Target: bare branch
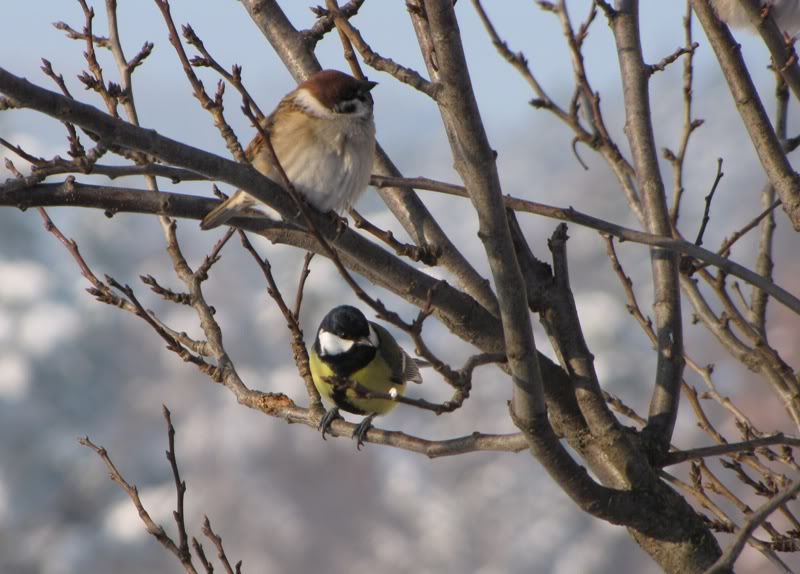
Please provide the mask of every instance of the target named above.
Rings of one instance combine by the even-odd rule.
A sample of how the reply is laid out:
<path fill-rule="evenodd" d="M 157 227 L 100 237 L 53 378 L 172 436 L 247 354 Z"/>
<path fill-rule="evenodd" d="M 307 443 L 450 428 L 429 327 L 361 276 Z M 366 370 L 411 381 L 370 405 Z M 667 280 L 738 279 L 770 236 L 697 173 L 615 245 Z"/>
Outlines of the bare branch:
<path fill-rule="evenodd" d="M 188 24 L 183 27 L 183 35 L 187 42 L 201 52 L 203 58 L 197 57 L 191 59 L 191 65 L 198 67 L 207 66 L 213 69 L 222 76 L 239 91 L 244 100 L 248 101 L 260 120 L 264 115 L 242 82 L 241 67 L 237 65 L 233 65 L 230 73 L 221 65 L 216 60 L 205 47 L 203 42 Z"/>
<path fill-rule="evenodd" d="M 498 315 L 496 298 L 488 281 L 477 272 L 474 267 L 450 240 L 422 202 L 411 189 L 378 190 L 385 203 L 415 243 L 420 246 L 430 245 L 433 250 L 441 252 L 438 263 L 450 272 L 467 293 L 494 316 Z M 267 38 L 294 78 L 299 82 L 320 69 L 320 65 L 302 34 L 293 27 L 276 0 L 243 0 L 242 4 Z M 379 144 L 376 148 L 376 159 L 373 172 L 384 176 L 399 177 L 400 172 Z"/>
<path fill-rule="evenodd" d="M 712 567 L 706 570 L 706 574 L 722 574 L 732 571 L 733 566 L 748 540 L 753 533 L 777 508 L 796 496 L 800 490 L 800 480 L 787 489 L 780 494 L 775 496 L 753 513 L 737 534 L 732 544 L 717 561 Z"/>
<path fill-rule="evenodd" d="M 324 8 L 318 6 L 311 8 L 312 12 L 316 15 L 318 19 L 311 28 L 302 32 L 310 49 L 314 48 L 317 42 L 335 27 L 334 18 L 329 11 Z M 339 7 L 339 11 L 343 18 L 349 19 L 357 14 L 359 9 L 365 0 L 351 0 L 344 5 Z"/>
<path fill-rule="evenodd" d="M 170 42 L 174 47 L 183 67 L 185 73 L 193 89 L 194 94 L 203 107 L 211 113 L 215 124 L 223 138 L 231 154 L 240 162 L 247 162 L 243 149 L 232 129 L 223 116 L 222 93 L 222 83 L 219 88 L 218 97 L 212 100 L 206 92 L 202 83 L 196 75 L 181 42 L 176 28 L 171 16 L 168 0 L 154 0 L 162 13 L 168 30 Z M 191 28 L 185 27 L 185 34 L 192 38 Z"/>
<path fill-rule="evenodd" d="M 299 321 L 302 302 L 303 298 L 305 283 L 310 273 L 310 263 L 315 253 L 309 252 L 305 253 L 303 267 L 300 276 L 296 293 L 295 302 L 292 313 L 296 321 Z"/>
<path fill-rule="evenodd" d="M 326 0 L 329 10 L 333 17 L 337 28 L 346 40 L 345 47 L 345 54 L 347 58 L 347 49 L 348 43 L 356 48 L 366 64 L 377 70 L 388 73 L 398 80 L 414 88 L 436 100 L 439 88 L 436 83 L 426 80 L 416 71 L 401 65 L 388 58 L 381 56 L 374 51 L 364 39 L 359 31 L 353 27 L 349 20 L 341 16 L 336 0 Z"/>
<path fill-rule="evenodd" d="M 664 467 L 682 463 L 686 461 L 716 456 L 721 456 L 736 453 L 755 451 L 755 448 L 772 445 L 790 445 L 800 447 L 800 438 L 788 437 L 782 433 L 778 433 L 774 435 L 736 443 L 730 443 L 681 451 L 674 451 L 667 454 L 662 462 Z"/>
<path fill-rule="evenodd" d="M 722 158 L 717 158 L 717 172 L 709 194 L 705 198 L 705 206 L 700 228 L 695 241 L 695 245 L 700 246 L 702 245 L 702 241 L 707 225 L 710 220 L 710 211 L 712 199 L 723 176 L 722 167 L 723 162 Z"/>
<path fill-rule="evenodd" d="M 147 531 L 159 541 L 163 546 L 180 560 L 188 574 L 197 574 L 190 557 L 183 553 L 181 548 L 168 536 L 162 527 L 154 522 L 143 505 L 139 496 L 137 487 L 127 482 L 113 463 L 105 448 L 96 445 L 87 437 L 83 437 L 78 440 L 81 445 L 88 447 L 98 455 L 107 467 L 111 480 L 117 483 L 129 497 L 134 505 Z"/>
<path fill-rule="evenodd" d="M 478 215 L 479 235 L 487 254 L 497 290 L 509 367 L 514 381 L 512 407 L 518 420 L 524 421 L 545 411 L 541 377 L 525 293 L 525 287 L 517 264 L 513 245 L 508 227 L 494 155 L 487 138 L 473 92 L 452 4 L 444 0 L 425 0 L 425 11 L 438 61 L 438 70 L 433 78 L 443 86 L 437 102 L 450 138 L 452 153 L 456 169 L 462 178 Z"/>
<path fill-rule="evenodd" d="M 665 57 L 657 63 L 649 66 L 649 73 L 651 75 L 659 71 L 664 71 L 666 67 L 673 63 L 682 56 L 692 54 L 700 44 L 694 43 L 689 47 L 679 47 L 671 54 Z"/>
<path fill-rule="evenodd" d="M 261 270 L 267 282 L 267 292 L 277 305 L 287 323 L 291 336 L 291 346 L 298 371 L 305 384 L 307 393 L 311 401 L 312 410 L 321 410 L 321 402 L 319 393 L 314 384 L 311 373 L 308 354 L 302 330 L 300 327 L 298 315 L 290 310 L 286 304 L 274 279 L 269 261 L 265 258 L 261 258 L 244 233 L 240 229 L 239 234 L 242 245 L 252 256 Z M 310 262 L 310 257 L 305 260 Z"/>
<path fill-rule="evenodd" d="M 217 555 L 224 567 L 227 574 L 235 574 L 224 550 L 221 537 L 214 532 L 207 516 L 205 516 L 202 528 L 202 531 L 205 536 L 211 540 L 217 550 Z M 236 573 L 240 572 L 241 564 L 241 560 L 236 565 Z"/>
<path fill-rule="evenodd" d="M 762 277 L 747 268 L 720 255 L 686 241 L 651 234 L 623 227 L 594 217 L 571 208 L 560 208 L 506 195 L 503 198 L 505 206 L 516 211 L 534 214 L 558 220 L 570 222 L 593 229 L 621 240 L 658 247 L 686 255 L 698 260 L 703 261 L 764 290 L 796 313 L 800 314 L 800 299 L 770 281 L 764 281 Z M 464 197 L 469 197 L 464 187 L 436 181 L 426 178 L 401 179 L 373 176 L 372 181 L 374 185 L 389 185 L 398 186 L 407 185 L 416 189 L 424 189 Z M 756 223 L 744 230 L 742 234 L 753 227 Z M 756 219 L 763 218 L 763 214 Z"/>
<path fill-rule="evenodd" d="M 175 430 L 171 420 L 171 413 L 165 405 L 162 405 L 163 415 L 167 424 L 168 438 L 168 448 L 166 455 L 172 470 L 177 495 L 176 508 L 173 514 L 179 532 L 178 556 L 182 563 L 191 562 L 191 555 L 188 544 L 188 538 L 185 525 L 184 504 L 184 498 L 186 490 L 186 486 L 185 482 L 181 480 L 177 462 L 175 447 Z"/>
<path fill-rule="evenodd" d="M 626 133 L 632 151 L 646 228 L 651 234 L 671 237 L 672 229 L 654 138 L 650 108 L 648 67 L 644 63 L 639 32 L 638 2 L 625 0 L 618 3 L 616 13 L 608 20 L 616 42 L 622 79 L 627 128 Z M 673 432 L 678 410 L 683 366 L 683 335 L 678 275 L 678 256 L 654 248 L 651 252 L 651 262 L 654 290 L 654 310 L 658 352 L 656 374 L 651 399 L 647 426 L 644 430 L 662 452 L 666 452 Z"/>
<path fill-rule="evenodd" d="M 731 35 L 725 24 L 718 19 L 709 0 L 692 0 L 692 4 L 699 21 L 702 25 L 720 64 L 745 127 L 769 181 L 782 201 L 783 208 L 795 229 L 800 231 L 800 179 L 789 163 L 779 140 L 770 122 L 761 100 L 741 55 L 739 45 Z"/>
<path fill-rule="evenodd" d="M 397 255 L 407 257 L 413 261 L 418 262 L 422 262 L 430 266 L 435 266 L 437 263 L 437 254 L 432 252 L 430 246 L 419 247 L 403 243 L 396 239 L 391 231 L 386 231 L 382 230 L 367 220 L 355 209 L 351 209 L 349 213 L 353 217 L 353 221 L 356 228 L 363 229 L 388 245 Z"/>

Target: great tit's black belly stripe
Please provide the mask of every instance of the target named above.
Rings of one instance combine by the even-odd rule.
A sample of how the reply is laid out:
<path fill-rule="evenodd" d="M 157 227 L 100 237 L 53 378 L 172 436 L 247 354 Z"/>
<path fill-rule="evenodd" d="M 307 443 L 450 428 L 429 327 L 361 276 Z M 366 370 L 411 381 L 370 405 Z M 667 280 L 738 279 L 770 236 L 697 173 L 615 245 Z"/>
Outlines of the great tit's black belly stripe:
<path fill-rule="evenodd" d="M 358 415 L 366 415 L 367 412 L 351 403 L 346 396 L 346 392 L 345 387 L 337 386 L 334 385 L 332 393 L 332 399 L 335 405 L 341 409 L 347 412 Z"/>
<path fill-rule="evenodd" d="M 375 356 L 376 350 L 374 347 L 370 347 L 363 345 L 355 345 L 349 351 L 335 355 L 329 355 L 321 356 L 321 358 L 334 372 L 337 376 L 346 378 L 369 364 Z"/>

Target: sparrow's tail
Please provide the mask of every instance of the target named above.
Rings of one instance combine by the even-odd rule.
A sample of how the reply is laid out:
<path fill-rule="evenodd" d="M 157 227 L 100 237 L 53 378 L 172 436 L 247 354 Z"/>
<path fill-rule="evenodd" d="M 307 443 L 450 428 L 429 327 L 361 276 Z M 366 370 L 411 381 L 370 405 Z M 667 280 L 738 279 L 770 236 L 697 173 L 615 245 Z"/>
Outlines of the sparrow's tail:
<path fill-rule="evenodd" d="M 206 230 L 214 228 L 224 224 L 231 218 L 241 214 L 241 211 L 246 207 L 253 204 L 252 198 L 243 191 L 239 190 L 222 202 L 209 212 L 203 219 L 200 224 L 201 229 Z"/>

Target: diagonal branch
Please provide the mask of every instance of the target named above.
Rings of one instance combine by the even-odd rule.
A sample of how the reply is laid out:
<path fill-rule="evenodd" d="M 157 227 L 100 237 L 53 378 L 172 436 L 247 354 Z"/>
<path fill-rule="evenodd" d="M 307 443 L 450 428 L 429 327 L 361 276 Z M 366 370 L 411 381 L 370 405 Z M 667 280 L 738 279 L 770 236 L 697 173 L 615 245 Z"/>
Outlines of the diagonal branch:
<path fill-rule="evenodd" d="M 518 419 L 523 420 L 542 414 L 545 410 L 540 369 L 537 359 L 524 282 L 518 265 L 506 217 L 494 153 L 489 144 L 474 95 L 452 2 L 441 0 L 429 0 L 424 3 L 432 43 L 437 56 L 438 68 L 428 70 L 442 86 L 437 103 L 449 138 L 456 171 L 460 174 L 478 216 L 479 226 L 478 235 L 484 246 L 496 287 L 508 361 L 514 383 L 512 409 Z"/>
<path fill-rule="evenodd" d="M 800 447 L 800 438 L 786 436 L 782 433 L 778 433 L 773 435 L 736 443 L 728 443 L 706 447 L 702 447 L 683 451 L 674 451 L 667 454 L 662 461 L 662 466 L 664 467 L 682 463 L 691 460 L 715 456 L 719 456 L 737 453 L 752 451 L 759 447 L 774 445 L 779 444 Z"/>
<path fill-rule="evenodd" d="M 741 8 L 746 14 L 754 30 L 760 35 L 771 55 L 774 69 L 779 73 L 797 100 L 800 101 L 800 68 L 797 55 L 791 42 L 787 38 L 777 25 L 774 18 L 770 17 L 769 10 L 764 10 L 760 1 L 756 0 L 736 0 Z M 796 10 L 796 6 L 787 8 L 787 10 Z M 764 6 L 775 6 L 775 2 Z"/>
<path fill-rule="evenodd" d="M 55 183 L 22 185 L 12 180 L 4 185 L 0 185 L 0 206 L 13 206 L 19 208 L 59 206 L 86 207 L 101 209 L 109 213 L 147 213 L 200 220 L 216 204 L 215 200 L 186 194 L 163 192 L 145 196 L 139 189 L 72 183 Z M 656 246 L 676 252 L 713 266 L 762 290 L 794 312 L 800 315 L 800 299 L 774 283 L 732 260 L 683 240 L 662 237 L 617 225 L 572 209 L 556 207 L 508 196 L 504 196 L 504 205 L 516 211 L 535 214 L 561 221 L 571 222 L 627 242 Z M 306 248 L 310 244 L 299 238 L 308 236 L 289 224 L 240 218 L 233 221 L 236 226 L 288 244 Z M 376 250 L 374 244 L 353 233 L 353 250 L 362 249 L 362 265 L 359 273 L 365 274 L 382 286 L 391 286 L 377 272 L 371 273 L 363 265 L 371 252 L 384 258 L 386 251 Z M 426 184 L 420 180 L 412 180 L 419 190 L 424 186 L 462 197 L 467 197 L 463 187 L 434 182 Z M 412 272 L 414 281 L 429 276 L 409 267 L 404 267 Z M 397 281 L 402 275 L 395 276 L 390 272 L 391 281 Z M 420 306 L 424 301 L 424 292 L 420 289 Z M 339 242 L 350 237 L 348 230 Z M 396 185 L 403 185 L 402 179 L 396 179 Z M 427 281 L 425 289 L 433 285 Z"/>
<path fill-rule="evenodd" d="M 800 178 L 794 171 L 788 160 L 772 125 L 742 57 L 740 47 L 733 37 L 725 24 L 718 19 L 709 0 L 692 0 L 692 6 L 716 55 L 742 120 L 768 179 L 782 201 L 783 208 L 796 231 L 800 229 Z"/>
<path fill-rule="evenodd" d="M 142 503 L 136 486 L 127 482 L 121 474 L 111 459 L 106 449 L 93 443 L 88 436 L 79 438 L 80 444 L 91 449 L 99 456 L 106 466 L 110 479 L 119 485 L 129 497 L 134 505 L 147 531 L 182 562 L 185 570 L 190 574 L 197 574 L 190 557 L 183 553 L 181 548 L 167 535 L 162 526 L 154 522 Z"/>
<path fill-rule="evenodd" d="M 398 80 L 420 91 L 435 100 L 439 89 L 438 85 L 425 79 L 416 71 L 401 65 L 388 58 L 381 56 L 372 49 L 357 29 L 345 18 L 340 14 L 338 5 L 332 0 L 326 0 L 330 12 L 334 18 L 335 24 L 340 33 L 350 44 L 356 48 L 366 64 L 376 70 L 388 73 Z"/>
<path fill-rule="evenodd" d="M 415 243 L 419 246 L 441 254 L 437 262 L 452 274 L 465 291 L 493 315 L 498 316 L 497 301 L 488 281 L 479 273 L 448 237 L 413 190 L 405 188 L 378 190 L 383 201 Z M 293 27 L 276 0 L 243 0 L 242 4 L 270 43 L 296 81 L 304 80 L 313 73 L 319 71 L 321 67 L 304 36 Z M 385 176 L 399 177 L 401 173 L 381 147 L 377 145 L 373 172 Z"/>
<path fill-rule="evenodd" d="M 737 534 L 732 544 L 705 574 L 724 574 L 732 571 L 734 563 L 743 550 L 744 546 L 757 528 L 762 525 L 771 513 L 797 495 L 800 491 L 800 480 L 780 494 L 775 496 L 753 513 Z"/>

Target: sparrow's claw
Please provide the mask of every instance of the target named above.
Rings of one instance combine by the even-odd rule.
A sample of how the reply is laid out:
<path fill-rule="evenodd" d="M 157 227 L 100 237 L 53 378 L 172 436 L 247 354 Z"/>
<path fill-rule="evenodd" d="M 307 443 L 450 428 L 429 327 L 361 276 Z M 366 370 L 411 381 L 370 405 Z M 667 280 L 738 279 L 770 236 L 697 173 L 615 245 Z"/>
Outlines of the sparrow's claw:
<path fill-rule="evenodd" d="M 337 214 L 333 211 L 329 211 L 328 214 L 334 222 L 336 226 L 336 236 L 337 238 L 343 234 L 349 227 L 349 222 L 346 216 L 342 217 Z"/>
<path fill-rule="evenodd" d="M 325 439 L 326 433 L 330 431 L 330 427 L 332 423 L 335 419 L 340 417 L 338 407 L 333 407 L 324 414 L 317 429 L 321 431 L 323 440 L 327 440 Z"/>
<path fill-rule="evenodd" d="M 361 421 L 354 431 L 353 438 L 357 440 L 357 450 L 360 450 L 361 446 L 363 446 L 366 435 L 369 430 L 372 426 L 372 421 L 376 414 L 370 414 Z"/>

